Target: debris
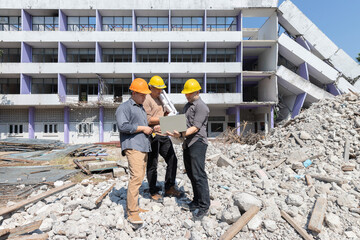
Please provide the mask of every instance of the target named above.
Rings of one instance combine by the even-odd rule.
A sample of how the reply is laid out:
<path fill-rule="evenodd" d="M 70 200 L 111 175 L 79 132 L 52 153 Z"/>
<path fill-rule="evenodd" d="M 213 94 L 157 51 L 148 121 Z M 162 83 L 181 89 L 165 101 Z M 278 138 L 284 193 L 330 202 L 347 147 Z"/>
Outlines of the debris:
<path fill-rule="evenodd" d="M 305 175 L 305 178 L 308 186 L 312 186 L 312 181 L 313 183 L 311 176 L 309 175 Z"/>
<path fill-rule="evenodd" d="M 96 206 L 97 205 L 101 202 L 104 197 L 106 197 L 107 194 L 113 189 L 116 184 L 115 182 L 111 187 L 106 190 L 95 202 Z"/>
<path fill-rule="evenodd" d="M 316 200 L 316 203 L 314 208 L 307 228 L 318 233 L 320 233 L 321 232 L 324 219 L 327 205 L 327 201 L 325 198 L 321 198 L 321 197 Z"/>
<path fill-rule="evenodd" d="M 314 240 L 312 236 L 307 233 L 296 221 L 285 212 L 282 209 L 281 211 L 281 215 L 291 226 L 295 228 L 298 233 L 306 240 Z"/>
<path fill-rule="evenodd" d="M 252 206 L 233 224 L 220 238 L 220 240 L 230 240 L 247 224 L 259 211 L 260 210 L 258 206 Z"/>
<path fill-rule="evenodd" d="M 120 178 L 122 176 L 126 175 L 126 172 L 124 168 L 120 167 L 116 168 L 113 168 L 113 177 L 116 178 Z"/>
<path fill-rule="evenodd" d="M 100 162 L 94 162 L 88 163 L 86 164 L 86 168 L 90 171 L 99 171 L 106 170 L 110 169 L 117 168 L 117 165 L 116 161 L 104 161 Z"/>
<path fill-rule="evenodd" d="M 28 204 L 39 201 L 47 197 L 59 192 L 67 189 L 75 185 L 75 183 L 69 183 L 59 188 L 55 188 L 46 192 L 31 198 L 20 202 L 10 207 L 4 207 L 0 208 L 0 216 L 14 211 Z"/>
<path fill-rule="evenodd" d="M 292 135 L 295 139 L 298 144 L 302 147 L 306 146 L 305 145 L 305 143 L 297 136 L 298 135 L 292 132 Z"/>
<path fill-rule="evenodd" d="M 79 160 L 77 159 L 73 159 L 73 161 L 75 164 L 77 166 L 85 173 L 88 175 L 91 175 L 91 172 L 86 169 L 86 168 L 81 165 Z"/>
<path fill-rule="evenodd" d="M 341 168 L 341 170 L 345 172 L 348 171 L 353 171 L 355 168 L 356 167 L 355 164 L 345 164 L 347 165 L 343 165 Z"/>
<path fill-rule="evenodd" d="M 350 142 L 347 138 L 346 140 L 344 150 L 344 161 L 347 162 L 349 161 L 349 154 Z"/>
<path fill-rule="evenodd" d="M 31 232 L 39 228 L 41 225 L 43 221 L 42 220 L 27 224 L 26 225 L 10 229 L 4 229 L 0 230 L 0 236 L 8 235 L 5 237 L 13 239 L 14 236 L 22 235 L 22 234 Z"/>
<path fill-rule="evenodd" d="M 311 174 L 310 176 L 313 178 L 317 179 L 317 180 L 330 183 L 333 182 L 338 183 L 336 184 L 341 185 L 345 183 L 346 182 L 345 180 L 329 177 L 317 175 Z"/>

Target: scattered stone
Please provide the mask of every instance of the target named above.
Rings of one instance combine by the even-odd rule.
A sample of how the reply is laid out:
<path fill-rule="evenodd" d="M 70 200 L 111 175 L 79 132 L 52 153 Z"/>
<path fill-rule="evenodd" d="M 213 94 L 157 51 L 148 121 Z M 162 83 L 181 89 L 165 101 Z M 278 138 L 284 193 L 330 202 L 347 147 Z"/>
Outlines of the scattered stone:
<path fill-rule="evenodd" d="M 325 215 L 325 221 L 328 227 L 332 230 L 338 233 L 341 233 L 343 231 L 342 226 L 342 224 L 340 218 L 336 215 L 332 213 L 329 213 Z"/>
<path fill-rule="evenodd" d="M 250 207 L 254 205 L 259 207 L 260 209 L 262 205 L 262 204 L 261 200 L 257 199 L 257 198 L 250 194 L 246 193 L 242 192 L 244 193 L 240 193 L 233 196 L 234 202 L 235 205 L 238 206 L 241 212 L 246 212 Z"/>
<path fill-rule="evenodd" d="M 289 194 L 286 200 L 287 204 L 299 207 L 300 206 L 303 204 L 304 200 L 302 196 L 294 194 Z"/>
<path fill-rule="evenodd" d="M 272 220 L 265 220 L 264 223 L 265 228 L 269 231 L 272 232 L 276 231 L 278 228 L 276 222 Z"/>
<path fill-rule="evenodd" d="M 228 209 L 223 211 L 222 215 L 221 220 L 229 224 L 231 224 L 237 221 L 241 216 L 241 214 L 238 207 L 237 206 L 233 206 Z"/>
<path fill-rule="evenodd" d="M 217 161 L 217 166 L 220 167 L 226 167 L 228 166 L 235 167 L 235 165 L 233 161 L 228 158 L 224 157 L 225 156 L 220 156 L 218 160 Z"/>

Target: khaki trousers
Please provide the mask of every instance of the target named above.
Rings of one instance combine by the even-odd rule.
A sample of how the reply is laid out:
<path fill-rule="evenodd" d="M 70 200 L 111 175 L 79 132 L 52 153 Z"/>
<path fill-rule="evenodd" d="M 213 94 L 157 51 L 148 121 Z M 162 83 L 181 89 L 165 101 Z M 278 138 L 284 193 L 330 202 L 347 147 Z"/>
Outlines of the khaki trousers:
<path fill-rule="evenodd" d="M 130 176 L 127 193 L 127 212 L 128 216 L 134 215 L 139 213 L 138 199 L 139 193 L 139 189 L 145 176 L 148 154 L 146 153 L 131 149 L 129 149 L 124 151 L 128 161 Z"/>

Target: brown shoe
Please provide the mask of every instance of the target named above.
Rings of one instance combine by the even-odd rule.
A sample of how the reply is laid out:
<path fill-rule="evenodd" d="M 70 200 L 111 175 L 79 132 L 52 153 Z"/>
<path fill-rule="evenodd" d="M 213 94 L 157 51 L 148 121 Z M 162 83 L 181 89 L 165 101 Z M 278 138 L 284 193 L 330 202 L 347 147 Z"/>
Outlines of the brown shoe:
<path fill-rule="evenodd" d="M 181 191 L 176 190 L 175 186 L 170 187 L 168 190 L 165 191 L 165 196 L 168 197 L 173 197 L 180 198 L 184 196 L 184 193 L 180 192 Z"/>
<path fill-rule="evenodd" d="M 138 214 L 135 214 L 128 216 L 127 220 L 131 223 L 134 224 L 143 224 L 143 221 Z"/>
<path fill-rule="evenodd" d="M 156 193 L 152 195 L 151 194 L 151 198 L 153 201 L 160 202 L 162 201 L 162 196 L 160 194 Z"/>
<path fill-rule="evenodd" d="M 148 212 L 150 211 L 145 209 L 139 208 L 139 212 L 142 213 Z"/>

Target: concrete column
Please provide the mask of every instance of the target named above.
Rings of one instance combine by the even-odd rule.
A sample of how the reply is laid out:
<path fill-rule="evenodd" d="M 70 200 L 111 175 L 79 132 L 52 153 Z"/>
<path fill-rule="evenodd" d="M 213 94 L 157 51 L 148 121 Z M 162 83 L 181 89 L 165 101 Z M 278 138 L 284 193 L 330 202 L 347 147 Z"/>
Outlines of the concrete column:
<path fill-rule="evenodd" d="M 64 108 L 64 143 L 69 143 L 69 116 L 70 110 L 68 106 L 67 106 L 65 107 Z"/>
<path fill-rule="evenodd" d="M 240 74 L 236 76 L 236 93 L 241 93 L 242 91 L 242 75 Z"/>
<path fill-rule="evenodd" d="M 28 129 L 29 129 L 28 133 L 29 135 L 29 139 L 34 139 L 35 137 L 35 127 L 34 123 L 35 115 L 35 107 L 29 107 L 29 125 Z"/>
<path fill-rule="evenodd" d="M 102 142 L 104 141 L 104 107 L 102 106 L 100 106 L 99 111 L 99 141 Z"/>
<path fill-rule="evenodd" d="M 167 88 L 169 89 L 167 89 L 169 94 L 171 93 L 171 75 L 172 74 L 168 73 L 168 84 Z"/>
<path fill-rule="evenodd" d="M 273 129 L 274 127 L 274 106 L 271 106 L 270 119 L 271 124 L 270 122 L 270 128 Z"/>
<path fill-rule="evenodd" d="M 96 10 L 96 31 L 102 31 L 102 17 L 99 10 Z"/>
<path fill-rule="evenodd" d="M 67 31 L 67 17 L 63 11 L 59 9 L 59 30 L 62 31 Z"/>
<path fill-rule="evenodd" d="M 204 47 L 203 62 L 206 63 L 207 61 L 207 42 L 204 43 Z"/>
<path fill-rule="evenodd" d="M 207 31 L 207 12 L 206 8 L 204 12 L 203 27 L 203 31 Z"/>
<path fill-rule="evenodd" d="M 308 67 L 307 63 L 303 62 L 305 63 L 302 63 L 299 67 L 297 72 L 299 76 L 300 76 L 305 79 L 309 81 L 309 74 Z"/>
<path fill-rule="evenodd" d="M 168 31 L 171 31 L 171 11 L 169 8 L 168 22 Z"/>
<path fill-rule="evenodd" d="M 132 42 L 132 62 L 135 63 L 136 61 L 136 47 L 135 42 Z"/>
<path fill-rule="evenodd" d="M 301 36 L 299 36 L 294 40 L 302 46 L 309 51 L 311 51 L 311 49 L 309 45 L 305 39 Z"/>
<path fill-rule="evenodd" d="M 203 93 L 207 93 L 207 73 L 204 73 L 203 86 Z"/>
<path fill-rule="evenodd" d="M 136 74 L 132 73 L 132 82 L 135 78 L 135 75 Z"/>
<path fill-rule="evenodd" d="M 136 17 L 135 10 L 132 10 L 132 29 L 133 31 L 137 31 L 136 22 Z"/>
<path fill-rule="evenodd" d="M 21 13 L 22 27 L 22 31 L 31 31 L 32 29 L 32 19 L 30 14 L 23 9 L 22 8 Z"/>
<path fill-rule="evenodd" d="M 20 78 L 20 94 L 31 94 L 31 76 L 26 75 L 21 73 Z"/>
<path fill-rule="evenodd" d="M 66 77 L 64 75 L 60 74 L 58 74 L 58 94 L 60 98 L 61 103 L 62 102 L 66 102 Z"/>
<path fill-rule="evenodd" d="M 21 63 L 28 63 L 32 62 L 32 47 L 26 43 L 25 42 L 21 42 Z"/>
<path fill-rule="evenodd" d="M 236 48 L 236 62 L 242 62 L 242 51 L 241 42 Z"/>
<path fill-rule="evenodd" d="M 240 106 L 236 106 L 236 121 L 237 133 L 240 137 L 241 130 L 240 127 L 241 122 L 240 121 Z"/>
<path fill-rule="evenodd" d="M 66 53 L 66 48 L 64 44 L 60 42 L 58 42 L 58 62 L 61 63 L 65 63 L 66 61 L 67 54 Z"/>
<path fill-rule="evenodd" d="M 292 111 L 291 117 L 293 118 L 297 116 L 300 113 L 301 109 L 302 108 L 307 95 L 307 93 L 302 93 L 298 95 L 297 95 Z M 303 62 L 299 67 L 297 73 L 303 78 L 309 81 L 309 76 L 308 67 L 307 63 Z"/>
<path fill-rule="evenodd" d="M 237 29 L 235 30 L 240 31 L 242 31 L 242 13 L 240 10 L 239 16 L 238 14 L 236 21 L 237 19 Z"/>
<path fill-rule="evenodd" d="M 100 44 L 98 43 L 100 42 L 96 42 L 96 51 L 95 58 L 95 62 L 102 62 L 102 48 Z"/>

